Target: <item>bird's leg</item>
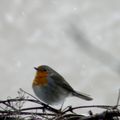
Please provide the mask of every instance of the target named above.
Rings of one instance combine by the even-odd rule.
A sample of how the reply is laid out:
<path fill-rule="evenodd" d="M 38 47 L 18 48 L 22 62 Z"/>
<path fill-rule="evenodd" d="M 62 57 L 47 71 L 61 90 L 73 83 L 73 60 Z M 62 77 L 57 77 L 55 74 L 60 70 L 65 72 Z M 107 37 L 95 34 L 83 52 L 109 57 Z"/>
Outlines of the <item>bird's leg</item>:
<path fill-rule="evenodd" d="M 64 103 L 64 101 L 63 101 L 59 110 L 60 111 L 62 111 Z"/>

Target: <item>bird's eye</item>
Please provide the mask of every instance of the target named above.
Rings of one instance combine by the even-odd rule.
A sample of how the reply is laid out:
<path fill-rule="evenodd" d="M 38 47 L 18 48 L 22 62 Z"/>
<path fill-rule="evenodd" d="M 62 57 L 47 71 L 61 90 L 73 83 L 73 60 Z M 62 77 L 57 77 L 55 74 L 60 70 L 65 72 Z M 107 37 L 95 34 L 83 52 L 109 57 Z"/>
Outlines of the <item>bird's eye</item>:
<path fill-rule="evenodd" d="M 42 71 L 46 72 L 48 70 L 44 69 Z"/>

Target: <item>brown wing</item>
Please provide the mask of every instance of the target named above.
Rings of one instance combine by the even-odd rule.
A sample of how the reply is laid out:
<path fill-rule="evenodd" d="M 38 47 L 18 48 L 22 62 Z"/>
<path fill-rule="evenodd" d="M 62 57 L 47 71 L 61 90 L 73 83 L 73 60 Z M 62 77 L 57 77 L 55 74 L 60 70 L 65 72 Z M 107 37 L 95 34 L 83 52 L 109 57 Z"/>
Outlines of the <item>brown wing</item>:
<path fill-rule="evenodd" d="M 65 79 L 60 75 L 56 72 L 56 74 L 53 74 L 53 72 L 50 76 L 52 79 L 53 77 L 54 82 L 59 85 L 63 88 L 69 91 L 74 92 L 73 88 L 71 87 L 67 81 L 65 81 Z"/>

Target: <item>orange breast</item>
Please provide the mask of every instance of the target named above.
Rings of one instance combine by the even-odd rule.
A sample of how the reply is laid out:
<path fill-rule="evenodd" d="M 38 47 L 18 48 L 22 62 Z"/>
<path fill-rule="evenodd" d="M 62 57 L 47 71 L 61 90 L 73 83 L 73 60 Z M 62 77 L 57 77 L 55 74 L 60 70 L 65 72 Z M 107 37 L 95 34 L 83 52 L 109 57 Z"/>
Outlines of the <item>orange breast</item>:
<path fill-rule="evenodd" d="M 33 87 L 34 85 L 37 86 L 42 86 L 47 84 L 48 82 L 47 78 L 48 74 L 47 72 L 37 72 L 34 80 L 33 81 Z"/>

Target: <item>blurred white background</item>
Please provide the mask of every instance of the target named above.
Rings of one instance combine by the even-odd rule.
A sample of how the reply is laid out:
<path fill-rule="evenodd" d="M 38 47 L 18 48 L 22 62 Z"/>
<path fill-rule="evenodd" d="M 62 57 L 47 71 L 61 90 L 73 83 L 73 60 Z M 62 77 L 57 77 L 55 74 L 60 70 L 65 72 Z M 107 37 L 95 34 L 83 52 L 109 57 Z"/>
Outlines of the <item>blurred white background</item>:
<path fill-rule="evenodd" d="M 71 84 L 74 89 L 84 92 L 91 95 L 95 99 L 91 102 L 88 102 L 74 98 L 70 98 L 66 100 L 65 104 L 71 105 L 102 104 L 109 104 L 114 105 L 116 104 L 120 82 L 120 39 L 120 0 L 0 0 L 0 95 L 0 99 L 6 99 L 8 96 L 15 97 L 17 96 L 17 91 L 21 88 L 33 94 L 31 86 L 35 73 L 34 66 L 45 64 L 50 66 L 64 76 L 67 81 Z"/>

